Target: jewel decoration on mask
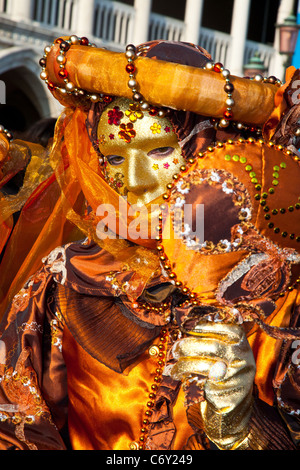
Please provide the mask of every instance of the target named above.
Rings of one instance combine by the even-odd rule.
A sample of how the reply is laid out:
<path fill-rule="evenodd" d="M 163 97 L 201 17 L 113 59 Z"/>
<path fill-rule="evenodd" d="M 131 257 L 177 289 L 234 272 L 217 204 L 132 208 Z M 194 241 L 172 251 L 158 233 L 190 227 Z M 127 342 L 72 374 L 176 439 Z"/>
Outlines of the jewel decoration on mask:
<path fill-rule="evenodd" d="M 153 164 L 152 168 L 155 170 L 158 170 L 159 169 L 159 165 L 157 164 Z"/>
<path fill-rule="evenodd" d="M 106 142 L 105 137 L 106 136 L 103 135 L 99 136 L 99 137 L 97 141 L 98 146 L 100 144 L 105 144 Z"/>
<path fill-rule="evenodd" d="M 124 182 L 122 180 L 124 177 L 123 173 L 117 172 L 113 177 L 109 178 L 109 185 L 115 189 L 116 190 L 117 190 L 124 186 Z"/>
<path fill-rule="evenodd" d="M 136 132 L 133 127 L 133 124 L 131 123 L 127 123 L 129 124 L 121 124 L 119 127 L 120 130 L 118 134 L 119 138 L 123 139 L 125 142 L 130 143 L 132 139 L 136 136 Z"/>
<path fill-rule="evenodd" d="M 96 44 L 92 43 L 85 37 L 79 37 L 75 35 L 71 35 L 68 39 L 61 38 L 57 38 L 54 43 L 47 45 L 44 49 L 44 54 L 39 63 L 42 69 L 40 77 L 46 84 L 51 92 L 58 91 L 63 95 L 73 95 L 81 99 L 88 100 L 93 103 L 102 102 L 108 104 L 112 102 L 112 97 L 101 93 L 90 93 L 77 87 L 73 82 L 69 81 L 69 75 L 66 66 L 67 61 L 66 54 L 69 50 L 71 46 L 78 45 L 90 47 L 97 47 Z M 59 65 L 58 77 L 65 83 L 61 86 L 55 86 L 49 79 L 48 73 L 46 69 L 47 63 L 47 57 L 51 50 L 56 44 L 59 44 L 60 50 L 59 54 L 56 59 L 56 61 Z"/>
<path fill-rule="evenodd" d="M 119 126 L 124 115 L 125 114 L 121 111 L 120 110 L 118 106 L 115 106 L 113 109 L 108 111 L 108 124 L 113 125 Z"/>
<path fill-rule="evenodd" d="M 161 132 L 161 125 L 155 122 L 150 128 L 150 130 L 151 130 L 153 134 L 160 134 Z"/>
<path fill-rule="evenodd" d="M 171 166 L 170 165 L 167 161 L 167 163 L 164 163 L 163 166 L 166 170 L 167 169 Z"/>
<path fill-rule="evenodd" d="M 110 134 L 109 137 L 110 140 L 114 140 L 114 136 L 115 138 L 114 134 Z"/>
<path fill-rule="evenodd" d="M 129 118 L 129 120 L 133 123 L 137 121 L 137 119 L 142 119 L 144 116 L 143 112 L 141 110 L 139 105 L 135 103 L 131 103 L 129 106 L 129 109 L 125 111 L 125 115 Z"/>

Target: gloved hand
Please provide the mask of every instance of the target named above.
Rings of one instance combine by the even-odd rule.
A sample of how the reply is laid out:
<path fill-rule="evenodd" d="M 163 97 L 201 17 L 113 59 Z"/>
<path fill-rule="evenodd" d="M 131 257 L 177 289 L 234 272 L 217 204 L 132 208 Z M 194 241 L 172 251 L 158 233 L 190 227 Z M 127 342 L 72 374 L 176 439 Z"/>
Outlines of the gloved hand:
<path fill-rule="evenodd" d="M 173 355 L 176 361 L 170 373 L 173 379 L 184 381 L 198 376 L 200 386 L 204 388 L 205 400 L 200 403 L 200 409 L 207 436 L 221 449 L 237 449 L 248 435 L 248 425 L 251 414 L 252 390 L 256 367 L 252 351 L 242 327 L 238 325 L 208 322 L 200 322 L 189 334 L 189 336 L 179 340 L 174 344 Z"/>

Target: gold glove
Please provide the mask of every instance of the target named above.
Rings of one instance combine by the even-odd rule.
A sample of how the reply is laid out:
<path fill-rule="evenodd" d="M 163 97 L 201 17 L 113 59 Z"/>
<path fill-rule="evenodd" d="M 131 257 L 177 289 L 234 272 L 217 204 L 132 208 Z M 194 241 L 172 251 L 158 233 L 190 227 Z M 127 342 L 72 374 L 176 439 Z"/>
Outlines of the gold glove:
<path fill-rule="evenodd" d="M 234 449 L 241 448 L 248 433 L 248 425 L 251 414 L 252 405 L 252 390 L 256 367 L 254 357 L 243 328 L 239 325 L 208 322 L 200 322 L 189 334 L 189 336 L 178 341 L 174 344 L 173 353 L 176 363 L 171 370 L 171 375 L 174 379 L 184 381 L 197 377 L 205 395 L 205 401 L 200 403 L 200 409 L 206 433 L 210 440 L 216 444 L 220 449 Z"/>

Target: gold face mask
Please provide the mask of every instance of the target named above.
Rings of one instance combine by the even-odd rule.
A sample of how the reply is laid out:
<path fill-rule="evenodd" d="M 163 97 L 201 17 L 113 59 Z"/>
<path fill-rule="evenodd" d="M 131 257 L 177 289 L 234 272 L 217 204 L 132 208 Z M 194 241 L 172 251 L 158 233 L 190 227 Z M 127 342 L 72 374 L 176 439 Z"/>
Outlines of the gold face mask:
<path fill-rule="evenodd" d="M 181 165 L 185 164 L 172 124 L 166 117 L 150 116 L 147 111 L 141 111 L 137 105 L 126 99 L 120 98 L 107 107 L 101 116 L 97 131 L 100 151 L 104 155 L 105 176 L 110 185 L 121 195 L 127 197 L 128 204 L 142 206 L 161 196 L 166 190 L 166 185 L 172 181 L 172 176 L 179 171 Z"/>

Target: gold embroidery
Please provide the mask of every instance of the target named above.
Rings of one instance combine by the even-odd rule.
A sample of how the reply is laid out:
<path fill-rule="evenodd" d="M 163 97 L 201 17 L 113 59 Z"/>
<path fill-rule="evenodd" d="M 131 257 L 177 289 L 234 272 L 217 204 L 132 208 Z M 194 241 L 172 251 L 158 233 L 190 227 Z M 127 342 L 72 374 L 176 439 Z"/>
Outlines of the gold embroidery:
<path fill-rule="evenodd" d="M 59 326 L 59 321 L 56 319 L 52 319 L 50 323 L 51 333 L 51 344 L 58 347 L 59 351 L 62 351 L 62 344 Z"/>
<path fill-rule="evenodd" d="M 0 405 L 0 419 L 4 421 L 11 418 L 14 424 L 18 425 L 23 422 L 27 424 L 33 424 L 37 417 L 47 414 L 50 420 L 50 415 L 49 410 L 45 402 L 39 392 L 37 377 L 35 372 L 32 367 L 24 365 L 29 360 L 30 350 L 26 347 L 21 353 L 15 368 L 2 366 L 0 370 L 0 379 L 3 391 L 7 398 L 9 404 Z"/>
<path fill-rule="evenodd" d="M 16 309 L 20 311 L 24 311 L 27 307 L 31 298 L 38 295 L 43 289 L 45 285 L 46 281 L 46 273 L 41 270 L 33 276 L 30 279 L 25 286 L 25 287 L 20 290 L 18 294 L 16 294 L 13 300 L 13 304 Z"/>

